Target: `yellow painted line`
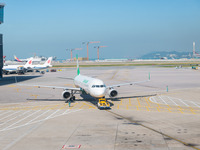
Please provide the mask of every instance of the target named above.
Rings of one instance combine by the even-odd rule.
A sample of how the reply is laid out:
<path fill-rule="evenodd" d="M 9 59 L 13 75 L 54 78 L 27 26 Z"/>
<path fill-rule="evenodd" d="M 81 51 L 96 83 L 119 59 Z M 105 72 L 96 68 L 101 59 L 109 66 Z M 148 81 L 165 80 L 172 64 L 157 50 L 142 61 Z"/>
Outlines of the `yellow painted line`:
<path fill-rule="evenodd" d="M 55 105 L 49 108 L 53 110 L 54 109 L 58 106 L 60 105 L 57 105 L 59 104 Z"/>
<path fill-rule="evenodd" d="M 16 85 L 9 85 L 6 87 L 16 87 Z"/>
<path fill-rule="evenodd" d="M 128 109 L 128 104 L 126 107 L 127 111 Z"/>
<path fill-rule="evenodd" d="M 167 108 L 169 112 L 171 112 L 170 107 Z"/>
<path fill-rule="evenodd" d="M 33 110 L 35 110 L 39 108 L 41 106 L 37 106 L 33 107 Z"/>
<path fill-rule="evenodd" d="M 17 90 L 18 93 L 20 89 L 19 88 L 15 89 Z"/>
<path fill-rule="evenodd" d="M 138 106 L 136 106 L 138 111 L 139 111 L 139 110 Z"/>
<path fill-rule="evenodd" d="M 192 114 L 197 114 L 193 111 L 195 110 L 190 107 L 190 112 L 191 110 Z"/>
<path fill-rule="evenodd" d="M 129 97 L 129 106 L 131 106 L 131 99 Z"/>
<path fill-rule="evenodd" d="M 141 105 L 139 101 L 139 98 L 137 98 L 138 104 L 140 108 Z"/>
<path fill-rule="evenodd" d="M 78 108 L 82 109 L 82 108 L 85 104 L 84 103 Z"/>
<path fill-rule="evenodd" d="M 33 96 L 36 100 L 39 95 L 36 95 L 32 94 L 29 96 Z"/>
<path fill-rule="evenodd" d="M 58 109 L 63 109 L 67 107 L 67 104 L 64 104 L 63 106 Z"/>
<path fill-rule="evenodd" d="M 160 113 L 159 107 L 157 107 L 157 109 Z"/>
<path fill-rule="evenodd" d="M 148 106 L 149 107 L 150 107 L 149 103 L 146 97 L 145 96 L 145 100 Z"/>
<path fill-rule="evenodd" d="M 111 78 L 111 80 L 114 78 L 118 71 L 117 70 Z"/>
<path fill-rule="evenodd" d="M 70 107 L 70 109 L 72 109 L 79 103 L 74 103 L 76 104 L 72 104 Z"/>
<path fill-rule="evenodd" d="M 160 107 L 161 109 L 160 104 L 157 103 L 159 109 Z"/>
<path fill-rule="evenodd" d="M 117 106 L 117 109 L 119 109 L 119 103 Z"/>
<path fill-rule="evenodd" d="M 176 109 L 178 110 L 182 113 L 185 113 L 180 109 Z"/>
<path fill-rule="evenodd" d="M 79 108 L 82 108 L 84 106 L 88 106 L 90 108 L 96 109 L 96 107 L 90 105 L 84 102 L 83 101 L 83 105 Z"/>
<path fill-rule="evenodd" d="M 149 110 L 148 106 L 147 105 L 146 108 L 148 112 Z"/>
<path fill-rule="evenodd" d="M 121 99 L 120 104 L 121 106 L 122 104 L 122 100 L 124 99 Z"/>

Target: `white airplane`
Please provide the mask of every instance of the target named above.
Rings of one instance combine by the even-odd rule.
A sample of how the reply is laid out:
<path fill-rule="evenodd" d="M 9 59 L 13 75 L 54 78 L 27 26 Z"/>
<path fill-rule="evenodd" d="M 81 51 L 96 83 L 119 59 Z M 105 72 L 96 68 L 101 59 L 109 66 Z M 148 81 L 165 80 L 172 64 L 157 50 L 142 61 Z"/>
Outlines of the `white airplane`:
<path fill-rule="evenodd" d="M 42 87 L 62 89 L 64 90 L 62 93 L 63 98 L 67 100 L 65 101 L 71 100 L 75 100 L 75 98 L 74 94 L 77 94 L 78 91 L 80 95 L 85 93 L 90 95 L 95 98 L 99 99 L 101 98 L 105 98 L 106 92 L 111 97 L 116 97 L 118 94 L 117 90 L 114 89 L 114 87 L 118 87 L 126 85 L 133 85 L 137 83 L 143 83 L 151 80 L 149 75 L 149 80 L 144 81 L 140 81 L 136 82 L 125 83 L 114 85 L 106 86 L 103 81 L 99 79 L 86 76 L 80 74 L 79 66 L 78 61 L 78 56 L 77 59 L 77 76 L 73 79 L 75 87 L 76 88 L 70 87 L 65 87 L 51 86 L 35 85 L 31 85 L 33 86 Z"/>
<path fill-rule="evenodd" d="M 29 59 L 25 65 L 11 65 L 3 66 L 3 68 L 2 69 L 5 74 L 16 73 L 25 73 L 27 69 L 31 66 L 32 66 L 32 59 Z"/>
<path fill-rule="evenodd" d="M 36 70 L 45 69 L 49 67 L 52 67 L 52 65 L 51 65 L 53 57 L 49 57 L 47 61 L 42 65 L 32 65 L 30 66 L 30 70 L 33 69 L 31 70 Z"/>

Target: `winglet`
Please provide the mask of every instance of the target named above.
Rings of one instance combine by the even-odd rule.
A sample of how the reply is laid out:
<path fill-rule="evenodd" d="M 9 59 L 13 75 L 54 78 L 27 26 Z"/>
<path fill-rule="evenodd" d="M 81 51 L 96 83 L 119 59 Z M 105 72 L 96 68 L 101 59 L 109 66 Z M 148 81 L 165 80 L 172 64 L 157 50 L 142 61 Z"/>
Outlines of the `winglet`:
<path fill-rule="evenodd" d="M 78 54 L 76 55 L 77 63 L 77 75 L 81 74 L 80 73 L 78 60 Z"/>

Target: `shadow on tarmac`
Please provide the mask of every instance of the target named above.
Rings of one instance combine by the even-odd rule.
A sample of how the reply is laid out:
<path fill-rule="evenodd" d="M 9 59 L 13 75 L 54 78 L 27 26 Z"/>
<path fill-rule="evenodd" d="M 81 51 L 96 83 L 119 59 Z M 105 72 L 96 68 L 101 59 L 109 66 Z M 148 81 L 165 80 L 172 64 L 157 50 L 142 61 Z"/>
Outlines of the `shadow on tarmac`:
<path fill-rule="evenodd" d="M 79 95 L 83 98 L 81 99 L 75 99 L 77 100 L 70 102 L 73 103 L 76 101 L 83 101 L 88 102 L 97 107 L 98 100 L 95 98 L 89 95 L 85 94 L 83 94 Z M 110 98 L 106 98 L 106 100 L 112 100 L 107 102 L 111 103 L 110 104 L 110 107 L 114 106 L 114 103 L 111 101 L 121 101 L 120 99 L 136 98 L 140 98 L 154 96 L 158 95 L 156 94 L 152 94 L 152 95 L 132 96 L 124 97 Z M 67 101 L 64 99 L 27 99 L 27 100 L 42 101 Z"/>
<path fill-rule="evenodd" d="M 7 76 L 3 77 L 0 81 L 0 86 L 11 84 L 13 84 L 17 82 L 18 84 L 18 82 L 22 82 L 28 80 L 40 77 L 42 76 L 37 76 L 39 75 L 35 76 Z"/>

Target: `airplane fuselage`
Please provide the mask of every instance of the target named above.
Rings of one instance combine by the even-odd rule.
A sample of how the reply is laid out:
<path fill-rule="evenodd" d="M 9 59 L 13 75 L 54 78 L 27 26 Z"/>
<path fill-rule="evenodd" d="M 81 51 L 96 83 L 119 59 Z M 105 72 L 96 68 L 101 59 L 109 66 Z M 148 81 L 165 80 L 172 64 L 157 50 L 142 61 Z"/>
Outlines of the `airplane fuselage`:
<path fill-rule="evenodd" d="M 94 97 L 97 98 L 105 97 L 106 91 L 106 87 L 103 81 L 99 79 L 93 78 L 87 76 L 79 75 L 81 74 L 78 75 L 74 78 L 74 82 L 75 86 L 82 89 L 88 94 L 89 94 Z"/>
<path fill-rule="evenodd" d="M 12 73 L 13 72 L 17 72 L 17 71 L 19 68 L 20 66 L 22 68 L 24 66 L 20 65 L 9 65 L 7 66 L 3 66 L 2 70 L 3 69 L 5 71 Z"/>

